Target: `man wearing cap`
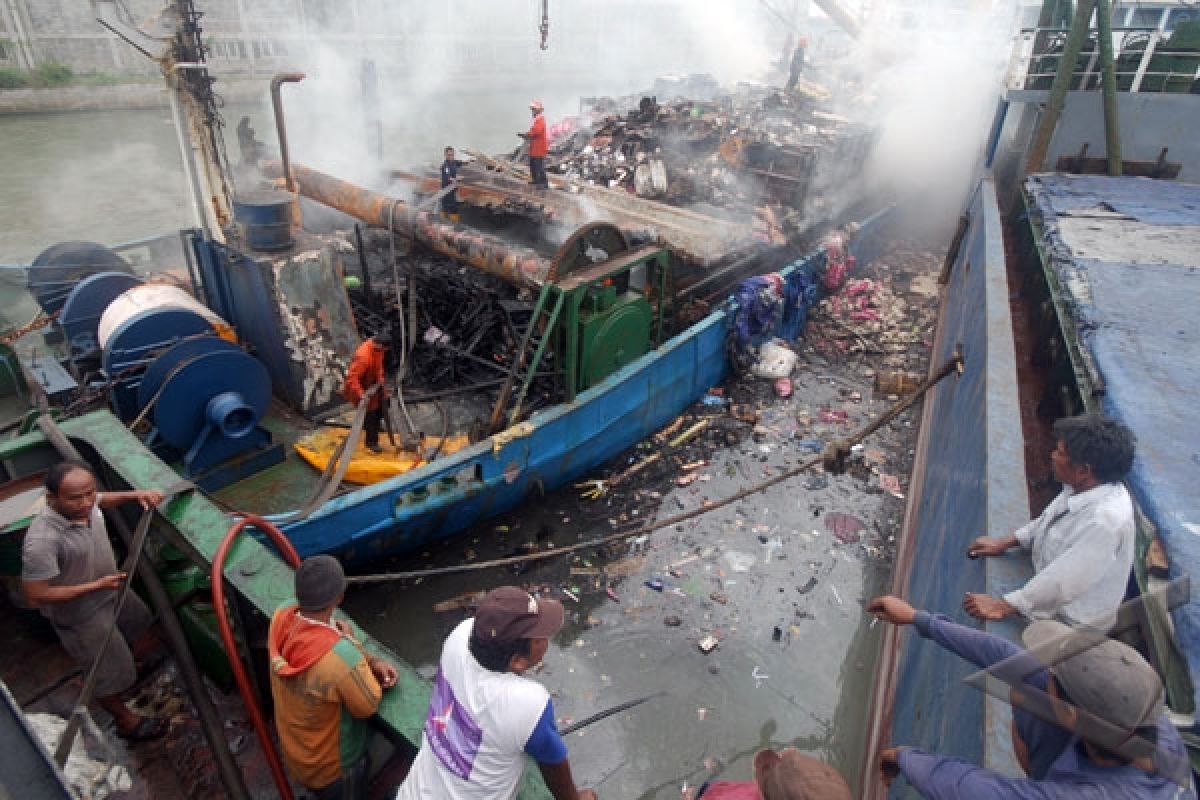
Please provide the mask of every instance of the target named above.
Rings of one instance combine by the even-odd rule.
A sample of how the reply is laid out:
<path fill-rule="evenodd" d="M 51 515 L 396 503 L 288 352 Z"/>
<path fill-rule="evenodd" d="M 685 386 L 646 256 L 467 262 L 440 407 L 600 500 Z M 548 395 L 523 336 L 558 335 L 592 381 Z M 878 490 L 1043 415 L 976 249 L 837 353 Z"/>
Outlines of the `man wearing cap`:
<path fill-rule="evenodd" d="M 344 394 L 348 402 L 357 406 L 367 392 L 378 385 L 378 390 L 369 398 L 364 425 L 365 445 L 374 453 L 380 453 L 379 435 L 385 409 L 385 401 L 389 393 L 385 385 L 385 371 L 384 362 L 386 353 L 393 343 L 389 333 L 381 333 L 373 336 L 361 344 L 355 352 L 345 380 Z"/>
<path fill-rule="evenodd" d="M 535 99 L 530 102 L 529 106 L 533 119 L 528 132 L 516 134 L 528 143 L 531 183 L 537 188 L 548 188 L 548 180 L 545 170 L 545 158 L 548 152 L 548 139 L 545 119 L 543 114 L 544 108 L 540 100 Z"/>
<path fill-rule="evenodd" d="M 1023 635 L 1028 651 L 1003 638 L 951 622 L 947 617 L 916 610 L 900 598 L 885 595 L 869 603 L 868 611 L 895 625 L 911 624 L 922 635 L 1011 685 L 1014 705 L 1011 732 L 1014 752 L 1029 778 L 1019 780 L 959 759 L 926 753 L 913 747 L 889 747 L 880 754 L 885 781 L 899 772 L 926 798 L 1179 798 L 1196 798 L 1185 746 L 1162 706 L 1162 685 L 1156 672 L 1134 649 L 1094 631 L 1076 631 L 1057 621 L 1043 620 L 1031 624 Z"/>
<path fill-rule="evenodd" d="M 1035 574 L 1023 587 L 996 598 L 982 593 L 966 593 L 963 604 L 966 611 L 977 618 L 994 620 L 1017 614 L 1030 618 L 1057 617 L 1070 624 L 1085 624 L 1109 630 L 1116 621 L 1116 611 L 1123 602 L 1134 555 L 1135 525 L 1132 500 L 1122 481 L 1133 465 L 1136 438 L 1125 425 L 1096 413 L 1059 419 L 1053 427 L 1057 445 L 1051 456 L 1053 476 L 1064 488 L 1039 516 L 1003 540 L 980 536 L 968 547 L 967 557 L 998 556 L 1017 546 L 1030 551 Z"/>
<path fill-rule="evenodd" d="M 711 800 L 851 800 L 850 790 L 841 775 L 829 765 L 790 747 L 780 751 L 765 749 L 758 752 L 754 760 L 754 780 L 749 782 L 719 781 L 703 785 L 696 799 Z"/>
<path fill-rule="evenodd" d="M 547 786 L 556 800 L 596 800 L 593 790 L 576 788 L 567 756 L 567 749 L 557 730 L 553 706 L 546 688 L 521 675 L 541 662 L 548 648 L 549 638 L 563 626 L 564 610 L 556 600 L 534 597 L 519 587 L 507 586 L 490 591 L 482 601 L 475 617 L 459 624 L 444 643 L 418 755 L 397 794 L 397 800 L 511 800 L 518 790 L 527 755 L 537 762 Z"/>
<path fill-rule="evenodd" d="M 340 563 L 332 556 L 320 555 L 307 558 L 295 572 L 294 586 L 297 603 L 280 608 L 273 617 L 269 631 L 270 676 L 276 726 L 285 763 L 291 775 L 320 800 L 349 800 L 365 797 L 368 772 L 367 753 L 368 727 L 365 720 L 377 711 L 384 690 L 397 684 L 396 668 L 380 657 L 368 655 L 348 622 L 331 618 L 343 599 L 346 582 Z"/>

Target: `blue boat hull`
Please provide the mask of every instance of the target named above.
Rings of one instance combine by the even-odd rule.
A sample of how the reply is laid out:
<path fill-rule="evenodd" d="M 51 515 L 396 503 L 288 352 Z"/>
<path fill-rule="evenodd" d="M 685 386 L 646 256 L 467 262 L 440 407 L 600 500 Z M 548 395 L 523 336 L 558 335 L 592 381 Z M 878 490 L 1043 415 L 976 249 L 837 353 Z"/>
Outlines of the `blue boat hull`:
<path fill-rule="evenodd" d="M 302 557 L 322 552 L 338 554 L 347 564 L 363 564 L 385 556 L 405 553 L 520 505 L 531 494 L 552 490 L 585 475 L 663 427 L 727 375 L 730 366 L 726 345 L 737 308 L 730 300 L 701 321 L 577 397 L 575 401 L 532 414 L 522 434 L 502 444 L 504 433 L 405 474 L 335 498 L 304 520 L 283 527 Z M 826 252 L 818 250 L 786 267 L 781 273 L 791 284 L 812 284 L 825 268 Z M 788 339 L 798 336 L 813 296 L 808 294 L 786 310 L 774 333 Z M 851 250 L 866 261 L 887 213 L 881 213 L 864 224 Z"/>

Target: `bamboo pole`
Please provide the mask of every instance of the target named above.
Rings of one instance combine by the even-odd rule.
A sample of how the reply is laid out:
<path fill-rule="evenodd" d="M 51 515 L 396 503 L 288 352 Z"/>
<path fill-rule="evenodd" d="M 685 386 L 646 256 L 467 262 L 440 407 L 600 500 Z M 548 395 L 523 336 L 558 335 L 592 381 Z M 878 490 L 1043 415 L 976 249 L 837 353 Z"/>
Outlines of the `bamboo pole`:
<path fill-rule="evenodd" d="M 1122 160 L 1114 58 L 1112 42 L 1111 13 L 1111 0 L 1097 0 L 1096 12 L 1098 29 L 1100 59 L 1102 75 L 1102 91 L 1108 170 L 1109 176 L 1120 176 L 1122 172 Z"/>
<path fill-rule="evenodd" d="M 1080 0 L 1063 51 L 1045 110 L 1035 132 L 1025 166 L 1025 173 L 1041 172 L 1054 133 L 1065 104 L 1065 100 L 1083 42 L 1090 24 L 1090 20 L 1097 0 Z"/>

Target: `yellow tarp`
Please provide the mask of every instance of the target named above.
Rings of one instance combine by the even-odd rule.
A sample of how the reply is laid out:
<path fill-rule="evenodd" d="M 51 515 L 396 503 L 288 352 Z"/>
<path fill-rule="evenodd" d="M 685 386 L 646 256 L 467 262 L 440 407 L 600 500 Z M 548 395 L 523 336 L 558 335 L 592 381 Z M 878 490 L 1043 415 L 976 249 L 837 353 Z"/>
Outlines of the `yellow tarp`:
<path fill-rule="evenodd" d="M 384 434 L 380 442 L 383 452 L 376 454 L 367 449 L 361 440 L 349 463 L 344 478 L 346 482 L 364 485 L 371 484 L 397 476 L 427 463 L 423 454 L 431 454 L 437 449 L 438 437 L 426 437 L 422 454 L 390 446 Z M 343 429 L 323 428 L 296 442 L 294 448 L 302 459 L 318 470 L 324 471 L 334 453 L 349 433 Z M 469 438 L 463 434 L 447 437 L 438 455 L 449 455 L 469 445 Z"/>

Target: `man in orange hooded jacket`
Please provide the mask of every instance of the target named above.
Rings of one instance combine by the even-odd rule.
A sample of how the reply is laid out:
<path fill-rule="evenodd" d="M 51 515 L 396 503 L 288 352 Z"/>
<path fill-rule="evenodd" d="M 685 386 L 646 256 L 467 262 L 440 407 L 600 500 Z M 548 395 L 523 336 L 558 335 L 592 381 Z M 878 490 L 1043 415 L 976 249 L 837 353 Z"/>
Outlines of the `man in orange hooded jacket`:
<path fill-rule="evenodd" d="M 366 797 L 368 718 L 377 711 L 384 690 L 397 684 L 396 668 L 380 657 L 368 655 L 347 622 L 331 618 L 344 597 L 345 577 L 340 563 L 330 555 L 319 555 L 306 559 L 295 572 L 294 585 L 297 603 L 277 609 L 269 629 L 270 676 L 276 726 L 285 763 L 291 775 L 320 800 L 355 800 Z"/>
<path fill-rule="evenodd" d="M 361 344 L 355 352 L 345 380 L 344 395 L 348 402 L 356 406 L 371 387 L 378 385 L 379 389 L 368 401 L 368 408 L 364 428 L 366 446 L 374 453 L 380 453 L 379 436 L 388 391 L 385 387 L 385 356 L 392 343 L 391 334 L 384 333 L 373 336 Z"/>

